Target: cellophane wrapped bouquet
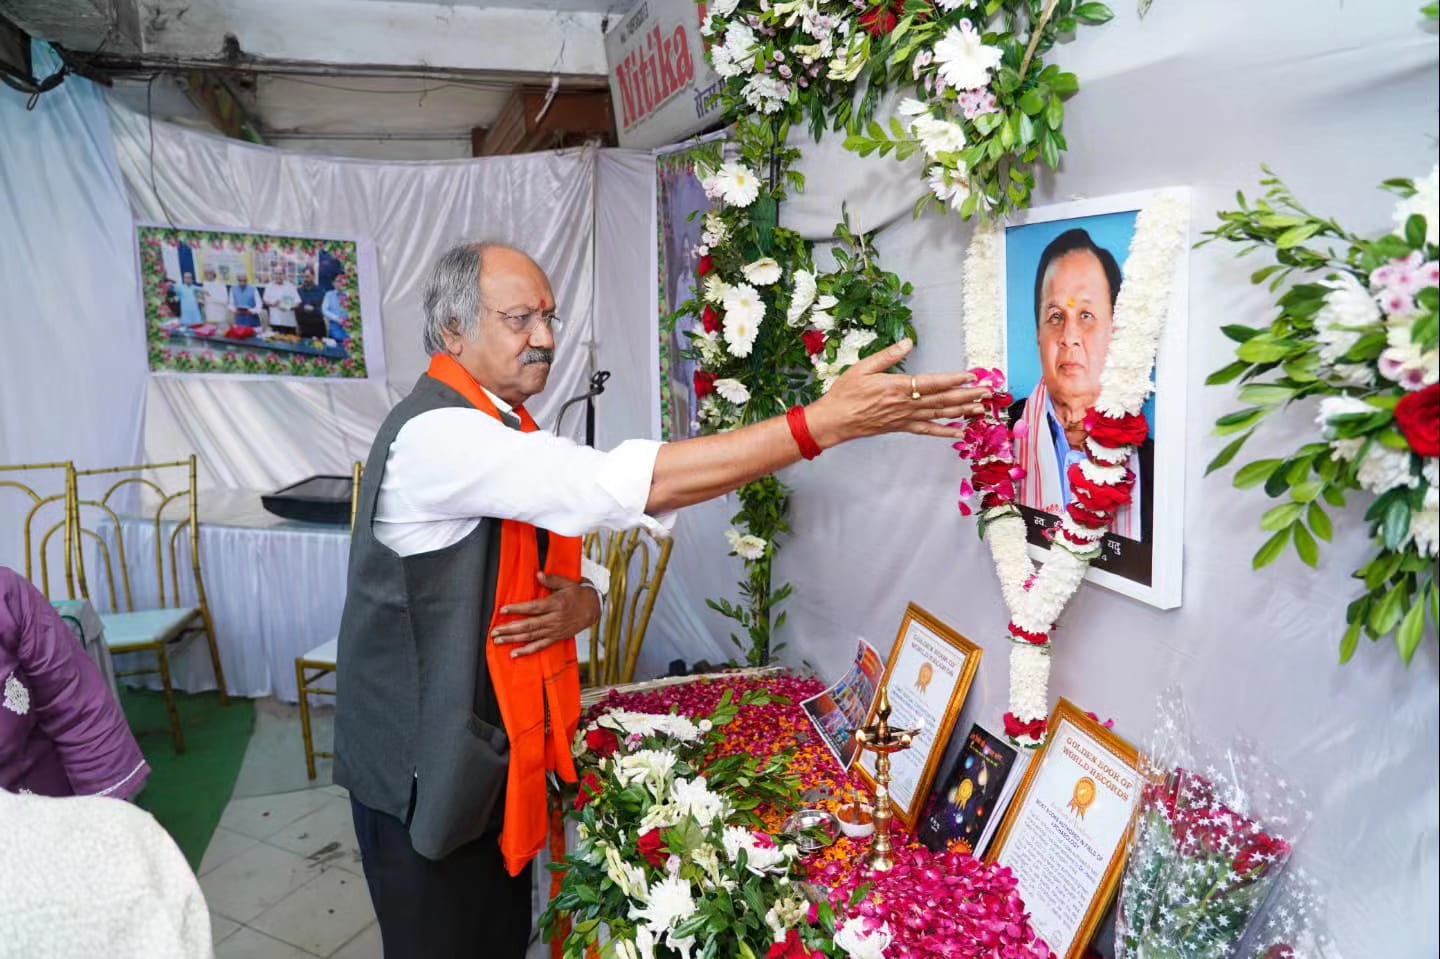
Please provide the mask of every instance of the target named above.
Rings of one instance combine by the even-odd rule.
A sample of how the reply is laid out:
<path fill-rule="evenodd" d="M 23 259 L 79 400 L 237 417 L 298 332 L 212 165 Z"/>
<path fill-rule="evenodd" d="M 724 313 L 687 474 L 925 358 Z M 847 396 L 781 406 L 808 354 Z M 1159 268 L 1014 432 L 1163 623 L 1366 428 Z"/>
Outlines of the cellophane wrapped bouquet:
<path fill-rule="evenodd" d="M 1261 935 L 1266 920 L 1257 921 L 1286 869 L 1294 846 L 1309 820 L 1304 794 L 1268 765 L 1251 744 L 1240 738 L 1218 753 L 1209 754 L 1194 743 L 1179 692 L 1171 690 L 1160 698 L 1157 731 L 1143 765 L 1148 783 L 1141 796 L 1116 918 L 1116 959 L 1252 959 L 1302 955 L 1271 950 L 1292 945 L 1277 936 Z"/>

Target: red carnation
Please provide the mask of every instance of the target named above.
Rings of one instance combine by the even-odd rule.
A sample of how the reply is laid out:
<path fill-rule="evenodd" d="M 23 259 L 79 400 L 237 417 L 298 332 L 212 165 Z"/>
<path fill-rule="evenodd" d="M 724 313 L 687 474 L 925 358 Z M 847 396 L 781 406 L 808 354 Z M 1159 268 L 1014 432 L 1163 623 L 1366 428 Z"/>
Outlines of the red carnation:
<path fill-rule="evenodd" d="M 651 865 L 657 868 L 661 868 L 665 865 L 668 855 L 664 841 L 658 829 L 653 829 L 639 837 L 637 844 L 640 855 Z"/>
<path fill-rule="evenodd" d="M 603 759 L 613 755 L 619 748 L 619 738 L 613 731 L 606 729 L 595 729 L 586 734 L 586 745 L 588 750 Z"/>
<path fill-rule="evenodd" d="M 1422 457 L 1440 457 L 1440 382 L 1417 392 L 1407 394 L 1399 403 L 1395 411 L 1397 426 L 1414 453 Z"/>
<path fill-rule="evenodd" d="M 720 317 L 716 310 L 711 305 L 705 305 L 702 315 L 702 323 L 704 331 L 708 334 L 713 334 L 721 331 L 721 322 Z"/>
<path fill-rule="evenodd" d="M 716 377 L 713 373 L 697 369 L 694 375 L 694 387 L 697 399 L 703 399 L 710 395 L 714 392 Z"/>
<path fill-rule="evenodd" d="M 713 258 L 707 255 L 700 258 L 698 263 L 697 272 L 698 276 L 702 278 L 713 272 L 714 268 Z"/>
<path fill-rule="evenodd" d="M 1103 446 L 1114 448 L 1124 445 L 1138 446 L 1144 442 L 1149 434 L 1148 422 L 1143 414 L 1132 414 L 1117 418 L 1103 415 L 1091 408 L 1086 414 L 1084 426 L 1090 437 Z"/>
<path fill-rule="evenodd" d="M 800 937 L 798 930 L 790 929 L 784 942 L 774 943 L 766 955 L 766 959 L 825 959 L 824 954 L 818 950 L 814 951 L 807 949 Z"/>
<path fill-rule="evenodd" d="M 807 352 L 811 356 L 821 353 L 825 349 L 826 343 L 826 336 L 824 332 L 819 330 L 808 330 L 803 334 L 803 338 Z"/>
<path fill-rule="evenodd" d="M 1010 738 L 1018 740 L 1027 737 L 1037 742 L 1045 735 L 1047 720 L 1039 719 L 1028 722 L 1022 722 L 1011 713 L 1007 711 L 1003 717 L 1003 721 L 1006 733 Z"/>
<path fill-rule="evenodd" d="M 603 789 L 603 785 L 598 777 L 593 773 L 587 773 L 580 785 L 574 806 L 578 810 L 582 810 L 592 802 L 598 799 Z"/>

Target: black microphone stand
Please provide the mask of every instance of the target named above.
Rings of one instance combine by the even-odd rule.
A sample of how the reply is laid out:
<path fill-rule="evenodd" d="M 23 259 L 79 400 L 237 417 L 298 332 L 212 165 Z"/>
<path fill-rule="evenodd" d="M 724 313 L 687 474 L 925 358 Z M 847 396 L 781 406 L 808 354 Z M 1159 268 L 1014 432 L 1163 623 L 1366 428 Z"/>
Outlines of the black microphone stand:
<path fill-rule="evenodd" d="M 558 414 L 552 431 L 558 435 L 566 411 L 573 405 L 583 400 L 586 404 L 585 417 L 585 444 L 594 447 L 595 432 L 594 427 L 594 398 L 604 392 L 606 383 L 611 376 L 610 372 L 601 370 L 594 373 L 591 377 L 589 390 L 566 401 L 562 406 Z"/>

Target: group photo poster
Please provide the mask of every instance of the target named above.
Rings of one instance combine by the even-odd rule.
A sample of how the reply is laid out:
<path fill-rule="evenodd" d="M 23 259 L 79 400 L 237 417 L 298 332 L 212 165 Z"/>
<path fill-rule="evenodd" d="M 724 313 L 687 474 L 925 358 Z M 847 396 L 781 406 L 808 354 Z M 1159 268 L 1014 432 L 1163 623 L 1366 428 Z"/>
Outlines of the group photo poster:
<path fill-rule="evenodd" d="M 325 237 L 141 224 L 137 231 L 150 370 L 158 373 L 360 379 L 383 376 L 378 283 L 373 245 L 360 238 Z"/>
<path fill-rule="evenodd" d="M 1017 464 L 1026 474 L 1017 483 L 1017 503 L 1025 520 L 1032 557 L 1043 560 L 1060 515 L 1073 498 L 1066 473 L 1070 466 L 1086 458 L 1084 417 L 1099 397 L 1101 378 L 1114 330 L 1114 309 L 1122 287 L 1139 211 L 1161 190 L 1058 204 L 1026 211 L 1006 223 L 1002 247 L 1001 294 L 1005 310 L 1006 380 L 1016 403 L 1010 408 L 1011 428 L 1018 428 Z M 1151 434 L 1126 464 L 1136 477 L 1132 504 L 1118 510 L 1086 578 L 1162 609 L 1179 606 L 1183 506 L 1185 386 L 1183 359 L 1188 303 L 1188 258 L 1182 257 L 1171 282 L 1171 297 L 1154 372 L 1155 391 L 1144 407 Z"/>
<path fill-rule="evenodd" d="M 862 638 L 858 638 L 856 652 L 850 667 L 842 677 L 818 695 L 802 701 L 800 705 L 841 767 L 848 771 L 854 760 L 858 746 L 854 733 L 865 721 L 878 691 L 883 665 L 878 651 Z"/>

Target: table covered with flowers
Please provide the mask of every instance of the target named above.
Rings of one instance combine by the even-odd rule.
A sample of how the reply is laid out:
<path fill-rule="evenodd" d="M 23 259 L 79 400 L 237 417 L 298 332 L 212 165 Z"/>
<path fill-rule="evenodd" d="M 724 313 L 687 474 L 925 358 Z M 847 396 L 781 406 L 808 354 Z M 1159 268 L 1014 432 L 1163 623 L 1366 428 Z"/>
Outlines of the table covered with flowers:
<path fill-rule="evenodd" d="M 815 733 L 799 703 L 823 690 L 818 680 L 777 673 L 765 676 L 719 677 L 653 690 L 611 694 L 588 710 L 575 743 L 580 784 L 565 808 L 576 838 L 555 865 L 554 895 L 544 921 L 545 934 L 567 958 L 596 954 L 632 959 L 658 956 L 811 959 L 822 957 L 1044 959 L 1052 952 L 1034 933 L 1010 871 L 958 853 L 933 853 L 902 831 L 895 834 L 897 867 L 875 874 L 862 865 L 868 841 L 840 836 L 833 844 L 804 855 L 786 825 L 800 806 L 833 811 L 870 793 L 845 773 Z"/>

